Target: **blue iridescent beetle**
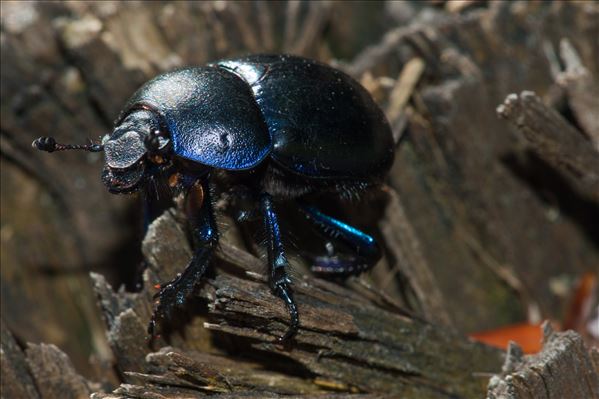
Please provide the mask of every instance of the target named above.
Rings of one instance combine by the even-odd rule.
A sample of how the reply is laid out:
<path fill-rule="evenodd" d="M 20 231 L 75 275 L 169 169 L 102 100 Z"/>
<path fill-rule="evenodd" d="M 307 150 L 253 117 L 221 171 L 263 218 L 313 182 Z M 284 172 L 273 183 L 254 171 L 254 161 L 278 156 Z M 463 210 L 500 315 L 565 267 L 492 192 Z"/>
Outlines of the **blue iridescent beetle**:
<path fill-rule="evenodd" d="M 302 202 L 304 196 L 315 193 L 332 192 L 349 198 L 381 183 L 393 162 L 394 145 L 389 125 L 383 113 L 363 87 L 341 71 L 308 59 L 285 55 L 256 55 L 222 61 L 203 67 L 184 68 L 160 75 L 145 84 L 134 94 L 117 120 L 113 132 L 104 137 L 101 144 L 77 145 L 58 144 L 51 136 L 34 140 L 33 147 L 49 152 L 70 149 L 105 152 L 106 162 L 102 178 L 109 191 L 115 193 L 143 192 L 147 217 L 146 226 L 164 210 L 155 195 L 156 186 L 167 184 L 174 193 L 185 195 L 185 209 L 196 246 L 191 261 L 184 271 L 173 280 L 161 285 L 156 306 L 148 328 L 153 336 L 157 323 L 169 320 L 175 307 L 183 305 L 204 273 L 218 239 L 210 187 L 211 177 L 222 174 L 251 207 L 239 213 L 239 220 L 257 214 L 262 218 L 267 232 L 267 247 L 271 290 L 287 305 L 291 320 L 288 330 L 280 340 L 290 338 L 298 329 L 299 317 L 287 271 L 289 265 L 283 245 L 275 204 L 280 199 L 295 200 L 306 218 L 327 236 L 344 241 L 354 251 L 352 256 L 341 257 L 331 252 L 314 258 L 313 271 L 320 274 L 339 275 L 358 274 L 372 267 L 380 257 L 380 249 L 372 237 Z"/>

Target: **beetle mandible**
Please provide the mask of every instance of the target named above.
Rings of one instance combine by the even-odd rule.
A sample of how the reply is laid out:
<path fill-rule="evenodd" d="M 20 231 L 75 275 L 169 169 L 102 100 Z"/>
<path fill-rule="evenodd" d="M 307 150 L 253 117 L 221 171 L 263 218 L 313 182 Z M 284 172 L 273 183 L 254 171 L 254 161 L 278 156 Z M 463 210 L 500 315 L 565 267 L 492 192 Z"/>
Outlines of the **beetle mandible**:
<path fill-rule="evenodd" d="M 175 307 L 183 305 L 206 270 L 218 237 L 210 185 L 217 169 L 224 172 L 254 205 L 253 212 L 239 213 L 261 215 L 267 234 L 266 242 L 272 292 L 284 301 L 290 315 L 290 325 L 281 340 L 286 340 L 295 334 L 299 326 L 299 316 L 287 270 L 289 266 L 284 247 L 275 204 L 279 199 L 295 200 L 304 216 L 327 236 L 342 239 L 353 251 L 353 256 L 341 258 L 332 253 L 316 257 L 312 268 L 315 273 L 334 275 L 358 274 L 372 267 L 381 256 L 379 247 L 372 237 L 302 202 L 303 197 L 312 193 L 332 192 L 342 196 L 353 196 L 381 183 L 393 162 L 394 145 L 389 125 L 383 113 L 363 87 L 343 72 L 312 60 L 290 55 L 254 55 L 246 57 L 219 61 L 203 67 L 183 68 L 159 75 L 145 84 L 133 95 L 116 121 L 114 130 L 103 138 L 101 144 L 75 145 L 58 144 L 52 137 L 42 137 L 32 142 L 35 148 L 49 152 L 74 149 L 105 153 L 105 165 L 102 175 L 103 182 L 111 193 L 143 192 L 147 227 L 162 211 L 151 185 L 162 180 L 185 197 L 185 210 L 196 247 L 190 262 L 183 272 L 171 281 L 161 285 L 148 331 L 153 336 L 157 323 L 169 320 Z"/>

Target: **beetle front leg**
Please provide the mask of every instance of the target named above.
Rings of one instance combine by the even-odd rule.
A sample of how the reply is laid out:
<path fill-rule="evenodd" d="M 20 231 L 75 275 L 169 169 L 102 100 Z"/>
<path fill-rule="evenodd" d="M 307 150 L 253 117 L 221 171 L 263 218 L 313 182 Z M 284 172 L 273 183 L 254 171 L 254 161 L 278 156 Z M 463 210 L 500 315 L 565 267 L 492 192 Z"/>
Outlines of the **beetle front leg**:
<path fill-rule="evenodd" d="M 286 270 L 289 264 L 284 251 L 280 228 L 271 195 L 263 193 L 260 198 L 260 207 L 263 217 L 264 223 L 267 233 L 267 248 L 270 271 L 270 285 L 273 292 L 275 294 L 284 301 L 290 315 L 290 325 L 286 333 L 278 339 L 279 343 L 290 338 L 297 332 L 299 325 L 299 316 L 297 308 L 290 285 L 291 283 Z"/>
<path fill-rule="evenodd" d="M 153 337 L 157 323 L 171 318 L 174 310 L 184 304 L 203 275 L 210 260 L 212 252 L 218 241 L 218 237 L 216 225 L 207 179 L 192 184 L 187 191 L 185 202 L 185 209 L 194 241 L 194 251 L 193 256 L 189 264 L 182 273 L 168 283 L 162 284 L 160 290 L 155 296 L 157 303 L 148 327 L 148 333 Z"/>

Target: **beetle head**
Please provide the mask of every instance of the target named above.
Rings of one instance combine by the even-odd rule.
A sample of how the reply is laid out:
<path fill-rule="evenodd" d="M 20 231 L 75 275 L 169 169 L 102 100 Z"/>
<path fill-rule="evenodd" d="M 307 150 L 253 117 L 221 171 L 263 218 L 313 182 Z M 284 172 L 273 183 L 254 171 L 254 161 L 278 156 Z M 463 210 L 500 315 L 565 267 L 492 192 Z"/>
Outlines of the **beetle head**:
<path fill-rule="evenodd" d="M 111 193 L 130 193 L 139 189 L 146 179 L 155 173 L 165 169 L 170 165 L 170 141 L 165 131 L 160 125 L 157 115 L 149 109 L 141 108 L 133 111 L 117 125 L 112 133 L 105 136 L 100 144 L 72 145 L 60 144 L 52 137 L 40 137 L 31 144 L 36 149 L 49 152 L 77 149 L 93 152 L 105 151 L 106 162 L 101 178 Z"/>
<path fill-rule="evenodd" d="M 159 167 L 169 163 L 169 139 L 162 130 L 157 117 L 152 111 L 145 109 L 139 109 L 128 115 L 114 130 L 110 135 L 106 135 L 102 141 L 105 153 L 106 164 L 101 179 L 112 193 L 128 193 L 136 191 L 142 185 L 145 178 Z"/>

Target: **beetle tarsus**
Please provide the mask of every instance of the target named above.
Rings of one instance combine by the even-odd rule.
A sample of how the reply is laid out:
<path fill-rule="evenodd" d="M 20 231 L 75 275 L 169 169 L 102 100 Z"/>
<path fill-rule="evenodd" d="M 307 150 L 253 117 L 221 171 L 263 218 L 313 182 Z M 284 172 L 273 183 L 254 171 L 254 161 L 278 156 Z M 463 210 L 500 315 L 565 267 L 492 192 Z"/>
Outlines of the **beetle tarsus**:
<path fill-rule="evenodd" d="M 296 334 L 298 330 L 299 326 L 299 313 L 295 301 L 293 297 L 292 292 L 288 284 L 284 283 L 277 286 L 275 290 L 275 294 L 284 301 L 289 313 L 290 317 L 290 324 L 287 330 L 283 336 L 277 338 L 277 343 L 282 343 L 286 342 Z"/>
<path fill-rule="evenodd" d="M 154 338 L 155 337 L 156 325 L 156 321 L 154 317 L 152 316 L 147 328 L 147 332 L 150 340 Z"/>
<path fill-rule="evenodd" d="M 156 336 L 157 325 L 162 323 L 162 321 L 169 320 L 172 318 L 176 302 L 174 296 L 176 291 L 172 285 L 168 284 L 162 287 L 159 292 L 152 297 L 156 300 L 154 310 L 148 326 L 148 333 L 152 338 Z"/>
<path fill-rule="evenodd" d="M 381 253 L 380 248 L 373 237 L 339 220 L 325 214 L 314 207 L 299 203 L 300 209 L 309 221 L 319 229 L 324 234 L 330 238 L 335 239 L 339 239 L 349 245 L 356 254 L 353 256 L 342 256 L 335 254 L 331 243 L 327 243 L 327 255 L 321 256 L 313 257 L 313 262 L 312 271 L 317 274 L 321 275 L 340 276 L 356 275 L 366 271 L 373 267 L 381 257 Z"/>
<path fill-rule="evenodd" d="M 271 196 L 267 193 L 263 193 L 260 197 L 260 206 L 262 213 L 265 227 L 267 231 L 267 245 L 268 259 L 271 273 L 270 280 L 273 293 L 283 300 L 289 312 L 291 321 L 287 332 L 277 341 L 281 342 L 285 341 L 292 337 L 297 332 L 299 325 L 299 317 L 297 309 L 290 286 L 290 280 L 287 274 L 286 269 L 289 265 L 283 246 L 280 228 Z"/>

